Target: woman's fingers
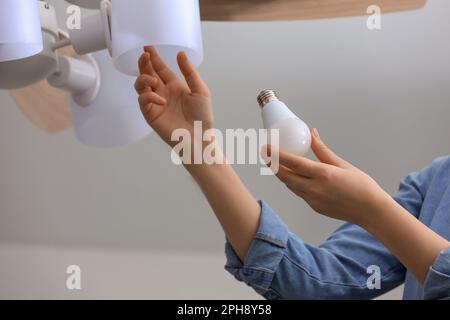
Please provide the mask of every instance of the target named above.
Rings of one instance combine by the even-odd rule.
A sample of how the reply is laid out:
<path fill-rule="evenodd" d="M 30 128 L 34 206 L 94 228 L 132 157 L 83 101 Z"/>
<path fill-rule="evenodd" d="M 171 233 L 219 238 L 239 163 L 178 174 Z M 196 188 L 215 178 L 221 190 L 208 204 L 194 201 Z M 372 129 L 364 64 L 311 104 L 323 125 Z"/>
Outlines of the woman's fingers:
<path fill-rule="evenodd" d="M 319 175 L 323 169 L 321 164 L 311 160 L 304 157 L 297 156 L 291 153 L 279 149 L 279 164 L 288 168 L 297 174 L 306 177 L 310 178 Z"/>
<path fill-rule="evenodd" d="M 166 100 L 154 92 L 153 93 L 149 87 L 148 90 L 139 96 L 139 103 L 142 113 L 149 124 L 152 125 L 155 120 L 161 115 L 162 115 L 166 108 Z"/>
<path fill-rule="evenodd" d="M 139 103 L 141 106 L 145 106 L 149 104 L 165 105 L 167 101 L 166 100 L 166 99 L 160 96 L 156 93 L 152 91 L 146 91 L 139 96 Z"/>
<path fill-rule="evenodd" d="M 156 73 L 152 65 L 150 55 L 148 52 L 144 52 L 139 59 L 138 63 L 139 69 L 140 74 L 146 74 L 151 76 L 156 74 Z"/>
<path fill-rule="evenodd" d="M 209 90 L 207 86 L 203 80 L 195 67 L 188 58 L 185 52 L 180 52 L 177 57 L 178 64 L 181 71 L 192 93 L 198 93 L 204 95 L 209 95 Z"/>
<path fill-rule="evenodd" d="M 293 172 L 287 168 L 283 166 L 280 166 L 277 174 L 276 175 L 289 189 L 298 194 L 306 194 L 308 189 L 312 183 L 310 179 L 298 175 Z"/>
<path fill-rule="evenodd" d="M 312 146 L 311 144 L 312 149 L 318 160 L 322 162 L 327 164 L 332 165 L 343 168 L 346 168 L 351 166 L 349 163 L 338 156 L 322 141 L 316 128 L 311 129 L 312 142 Z"/>
<path fill-rule="evenodd" d="M 178 79 L 176 75 L 170 70 L 159 55 L 156 49 L 152 46 L 146 46 L 144 49 L 146 53 L 148 53 L 150 58 L 151 64 L 154 69 L 154 70 L 159 76 L 164 83 L 167 83 L 175 79 Z"/>
<path fill-rule="evenodd" d="M 135 83 L 135 89 L 139 95 L 143 93 L 147 88 L 151 88 L 153 90 L 151 91 L 156 91 L 158 87 L 159 83 L 159 79 L 157 77 L 151 76 L 147 74 L 141 74 L 137 79 Z"/>

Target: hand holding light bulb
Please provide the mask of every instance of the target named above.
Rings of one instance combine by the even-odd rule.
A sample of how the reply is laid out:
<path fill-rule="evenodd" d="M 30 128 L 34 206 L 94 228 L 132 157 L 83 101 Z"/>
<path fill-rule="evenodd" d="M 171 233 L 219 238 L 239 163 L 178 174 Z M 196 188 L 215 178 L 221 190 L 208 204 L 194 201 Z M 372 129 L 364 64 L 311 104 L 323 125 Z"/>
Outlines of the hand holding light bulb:
<path fill-rule="evenodd" d="M 296 155 L 303 156 L 309 151 L 311 144 L 311 136 L 309 127 L 282 102 L 278 98 L 277 94 L 271 90 L 263 90 L 258 97 L 258 102 L 262 110 L 262 116 L 265 129 L 270 130 L 279 129 L 279 147 L 287 151 Z"/>
<path fill-rule="evenodd" d="M 330 217 L 364 226 L 377 217 L 379 212 L 383 212 L 383 206 L 389 205 L 394 201 L 371 177 L 338 156 L 326 146 L 319 136 L 317 129 L 311 129 L 312 140 L 311 148 L 319 161 L 314 161 L 302 156 L 295 155 L 282 149 L 278 150 L 279 154 L 279 166 L 276 176 L 295 194 L 305 200 L 312 209 L 319 213 Z M 271 154 L 272 146 L 268 145 L 268 149 L 261 152 L 263 157 Z"/>
<path fill-rule="evenodd" d="M 279 145 L 276 149 L 272 146 L 268 146 L 269 150 L 262 150 L 262 157 L 269 155 L 273 148 L 279 152 L 279 167 L 276 175 L 290 190 L 303 199 L 317 212 L 338 219 L 363 224 L 367 216 L 362 213 L 369 213 L 380 205 L 392 198 L 371 178 L 366 174 L 339 157 L 330 150 L 320 138 L 317 129 L 310 130 L 308 126 L 283 103 L 278 98 L 275 92 L 271 90 L 263 90 L 258 97 L 258 102 L 262 109 L 262 115 L 264 126 L 267 130 L 279 129 Z M 311 148 L 320 162 L 316 162 L 303 157 Z"/>

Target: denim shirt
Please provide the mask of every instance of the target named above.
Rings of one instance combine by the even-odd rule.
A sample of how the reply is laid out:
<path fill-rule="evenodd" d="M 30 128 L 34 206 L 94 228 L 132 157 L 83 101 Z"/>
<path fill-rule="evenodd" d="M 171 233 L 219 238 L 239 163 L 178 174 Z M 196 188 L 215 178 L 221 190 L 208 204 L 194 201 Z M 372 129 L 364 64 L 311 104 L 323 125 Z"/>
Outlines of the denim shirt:
<path fill-rule="evenodd" d="M 260 225 L 243 264 L 227 240 L 225 247 L 227 262 L 225 268 L 238 280 L 246 283 L 267 299 L 369 299 L 374 298 L 404 283 L 405 283 L 403 299 L 450 299 L 450 249 L 443 250 L 430 268 L 425 281 L 422 286 L 396 257 L 369 233 L 357 225 L 345 224 L 338 229 L 321 245 L 317 247 L 307 244 L 290 232 L 288 228 L 268 205 L 261 201 L 261 210 Z M 446 239 L 450 239 L 450 156 L 436 159 L 431 165 L 420 171 L 410 174 L 401 182 L 399 192 L 393 197 L 397 202 L 423 223 Z M 378 266 L 380 273 L 378 289 L 367 285 L 369 276 L 368 266 Z"/>

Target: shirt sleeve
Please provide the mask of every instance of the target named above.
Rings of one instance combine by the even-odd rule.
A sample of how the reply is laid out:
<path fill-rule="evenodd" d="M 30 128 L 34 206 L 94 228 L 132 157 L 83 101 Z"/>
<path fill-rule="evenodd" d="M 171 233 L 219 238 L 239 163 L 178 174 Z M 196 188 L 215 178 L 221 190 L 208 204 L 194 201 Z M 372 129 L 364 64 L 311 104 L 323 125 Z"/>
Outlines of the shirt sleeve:
<path fill-rule="evenodd" d="M 424 299 L 435 299 L 450 300 L 450 248 L 441 252 L 441 254 L 437 258 L 432 267 L 431 266 L 424 284 Z"/>
<path fill-rule="evenodd" d="M 443 168 L 445 171 L 444 164 L 450 161 L 449 157 L 442 157 L 436 159 L 428 166 L 421 171 L 412 173 L 405 178 L 401 183 L 398 195 L 394 197 L 396 201 L 416 217 L 420 219 L 420 213 L 423 201 L 426 197 L 432 199 L 433 203 L 438 201 L 434 198 L 440 198 L 440 193 L 433 191 L 432 186 L 435 178 L 439 178 Z M 423 299 L 450 299 L 450 248 L 442 251 L 430 268 L 423 286 Z"/>
<path fill-rule="evenodd" d="M 334 233 L 325 243 L 318 247 L 309 245 L 290 232 L 287 227 L 271 208 L 265 202 L 261 202 L 261 215 L 259 229 L 253 240 L 243 264 L 227 240 L 225 247 L 227 262 L 225 268 L 238 280 L 244 282 L 264 297 L 268 299 L 367 299 L 376 297 L 390 290 L 404 282 L 405 269 L 395 257 L 381 244 L 362 228 L 351 224 L 345 224 Z M 374 272 L 379 271 L 379 279 Z"/>
<path fill-rule="evenodd" d="M 433 192 L 430 187 L 433 183 L 435 178 L 439 173 L 439 171 L 443 164 L 447 161 L 448 157 L 442 157 L 434 160 L 431 164 L 419 171 L 411 173 L 402 180 L 399 186 L 399 191 L 393 198 L 410 213 L 417 218 L 419 218 L 424 200 L 427 195 Z"/>

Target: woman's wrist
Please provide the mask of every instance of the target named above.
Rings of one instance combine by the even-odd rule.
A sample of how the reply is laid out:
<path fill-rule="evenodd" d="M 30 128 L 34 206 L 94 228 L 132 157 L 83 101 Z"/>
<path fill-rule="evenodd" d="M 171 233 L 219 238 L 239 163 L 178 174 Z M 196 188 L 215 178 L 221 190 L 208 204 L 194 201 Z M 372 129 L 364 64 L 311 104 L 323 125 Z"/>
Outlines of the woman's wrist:
<path fill-rule="evenodd" d="M 201 147 L 202 153 L 202 158 L 200 162 L 192 161 L 188 163 L 182 163 L 185 168 L 196 180 L 201 179 L 207 179 L 212 174 L 217 174 L 218 172 L 230 167 L 225 155 L 222 150 L 218 146 L 214 145 L 207 145 L 207 146 L 203 143 Z M 204 154 L 206 148 L 213 152 L 213 158 L 205 159 Z"/>
<path fill-rule="evenodd" d="M 419 282 L 423 283 L 430 268 L 441 251 L 449 247 L 449 242 L 438 234 L 423 224 L 421 221 L 411 214 L 391 197 L 383 196 L 371 210 L 369 210 L 369 214 L 364 218 L 360 225 L 376 238 L 401 261 L 404 266 L 417 278 Z"/>
<path fill-rule="evenodd" d="M 184 156 L 185 149 L 180 152 L 176 150 L 179 154 L 183 164 L 189 172 L 195 168 L 208 168 L 212 166 L 218 165 L 222 165 L 227 164 L 226 158 L 221 148 L 217 143 L 215 136 L 211 135 L 205 136 L 201 135 L 201 137 L 191 134 L 190 145 L 186 144 L 183 146 L 189 146 L 189 150 L 187 150 L 189 156 Z"/>
<path fill-rule="evenodd" d="M 383 224 L 385 219 L 386 215 L 393 211 L 393 210 L 397 205 L 396 201 L 386 192 L 380 188 L 380 191 L 371 195 L 365 206 L 356 216 L 354 223 L 358 225 L 367 230 L 372 230 Z"/>
<path fill-rule="evenodd" d="M 212 163 L 205 161 L 198 164 L 192 163 L 183 165 L 186 169 L 196 181 L 202 190 L 216 215 L 229 241 L 241 260 L 243 261 L 258 228 L 261 208 L 259 204 L 242 182 L 232 167 L 228 163 L 224 154 L 220 147 L 214 144 L 210 145 L 211 149 L 203 149 L 205 153 L 213 152 L 215 157 L 219 161 Z"/>

